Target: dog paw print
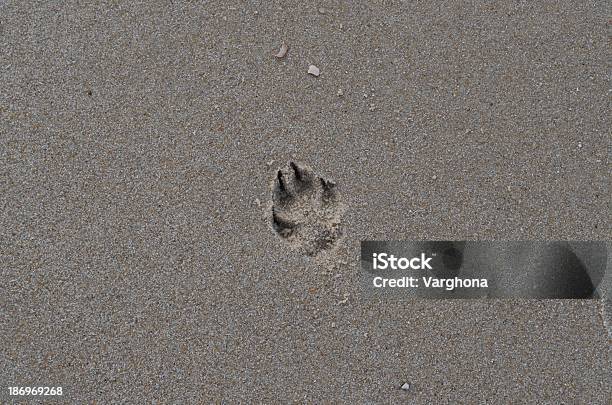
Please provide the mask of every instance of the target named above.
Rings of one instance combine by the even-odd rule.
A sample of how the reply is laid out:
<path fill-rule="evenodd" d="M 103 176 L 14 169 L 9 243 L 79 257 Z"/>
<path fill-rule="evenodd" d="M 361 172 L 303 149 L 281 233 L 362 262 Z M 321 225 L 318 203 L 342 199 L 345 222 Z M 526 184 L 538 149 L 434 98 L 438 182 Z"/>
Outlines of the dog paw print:
<path fill-rule="evenodd" d="M 300 165 L 294 162 L 289 162 L 287 166 L 279 169 L 274 180 L 273 190 L 271 216 L 272 227 L 281 238 L 292 246 L 300 250 L 307 255 L 314 256 L 324 250 L 331 249 L 341 236 L 340 218 L 341 214 L 341 207 L 338 191 L 335 183 L 315 174 L 309 167 Z"/>

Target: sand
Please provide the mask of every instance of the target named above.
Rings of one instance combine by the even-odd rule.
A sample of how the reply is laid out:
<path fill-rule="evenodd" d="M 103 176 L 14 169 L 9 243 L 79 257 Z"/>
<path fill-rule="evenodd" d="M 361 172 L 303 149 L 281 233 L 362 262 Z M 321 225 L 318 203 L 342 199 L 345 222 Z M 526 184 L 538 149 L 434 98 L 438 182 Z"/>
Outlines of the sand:
<path fill-rule="evenodd" d="M 609 240 L 609 180 L 608 7 L 604 2 L 535 4 L 523 2 L 429 4 L 370 2 L 366 4 L 287 2 L 168 4 L 161 2 L 66 5 L 4 1 L 0 10 L 0 401 L 8 400 L 8 386 L 63 386 L 65 402 L 242 402 L 587 403 L 605 403 L 610 397 L 610 345 L 599 300 L 540 301 L 536 300 L 376 301 L 364 299 L 358 281 L 360 240 Z M 275 177 L 292 160 L 335 182 L 343 209 L 338 218 L 342 236 L 313 256 L 277 233 L 271 221 Z M 275 57 L 284 41 L 289 47 L 285 57 Z M 319 68 L 319 77 L 308 74 L 310 64 Z"/>

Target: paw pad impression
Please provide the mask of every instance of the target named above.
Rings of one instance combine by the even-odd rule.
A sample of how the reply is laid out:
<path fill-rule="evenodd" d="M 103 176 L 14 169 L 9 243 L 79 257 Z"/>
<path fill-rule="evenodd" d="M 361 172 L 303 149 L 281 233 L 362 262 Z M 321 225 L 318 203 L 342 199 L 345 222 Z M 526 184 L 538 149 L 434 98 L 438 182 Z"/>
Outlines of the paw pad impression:
<path fill-rule="evenodd" d="M 317 175 L 308 167 L 290 161 L 287 166 L 279 169 L 276 174 L 272 189 L 272 203 L 271 215 L 272 227 L 281 238 L 294 247 L 299 249 L 309 256 L 314 256 L 324 250 L 331 248 L 341 236 L 340 220 L 341 210 L 337 188 L 335 183 Z"/>

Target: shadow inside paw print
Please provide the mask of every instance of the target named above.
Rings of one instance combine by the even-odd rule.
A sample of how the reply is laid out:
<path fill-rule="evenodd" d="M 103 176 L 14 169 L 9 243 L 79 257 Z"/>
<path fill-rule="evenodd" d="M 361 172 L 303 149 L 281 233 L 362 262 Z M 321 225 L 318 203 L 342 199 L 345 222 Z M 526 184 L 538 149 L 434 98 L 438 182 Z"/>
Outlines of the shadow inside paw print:
<path fill-rule="evenodd" d="M 279 169 L 274 180 L 272 195 L 273 202 L 271 217 L 273 229 L 279 234 L 282 239 L 311 256 L 316 255 L 322 251 L 331 248 L 341 236 L 340 221 L 341 212 L 337 188 L 335 183 L 317 175 L 309 168 L 290 161 L 287 166 Z"/>

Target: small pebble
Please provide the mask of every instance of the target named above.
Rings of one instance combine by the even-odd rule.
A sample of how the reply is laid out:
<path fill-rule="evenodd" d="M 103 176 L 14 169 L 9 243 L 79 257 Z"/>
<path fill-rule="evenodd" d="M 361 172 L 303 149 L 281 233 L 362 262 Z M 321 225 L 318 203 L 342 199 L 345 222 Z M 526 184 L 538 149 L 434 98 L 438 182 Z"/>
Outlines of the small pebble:
<path fill-rule="evenodd" d="M 437 178 L 437 175 L 433 175 L 432 178 L 434 180 L 438 179 Z"/>
<path fill-rule="evenodd" d="M 308 70 L 308 74 L 310 74 L 316 77 L 318 77 L 320 74 L 320 69 L 317 67 L 313 65 L 310 65 Z"/>
<path fill-rule="evenodd" d="M 401 387 L 401 389 L 405 391 L 409 391 L 410 387 L 411 386 L 407 383 L 404 383 Z"/>
<path fill-rule="evenodd" d="M 282 58 L 287 54 L 288 48 L 287 44 L 283 42 L 277 54 L 275 54 L 275 57 L 280 59 L 281 58 Z"/>
<path fill-rule="evenodd" d="M 342 89 L 339 89 L 337 93 L 338 96 L 340 97 L 344 96 L 342 95 L 344 94 Z"/>
<path fill-rule="evenodd" d="M 261 206 L 261 202 L 260 199 L 256 198 L 258 199 L 255 199 L 255 203 L 258 207 Z"/>

